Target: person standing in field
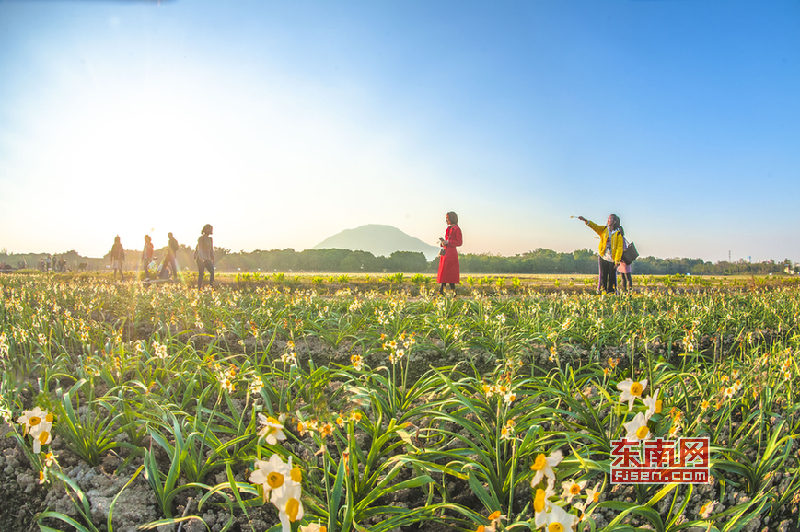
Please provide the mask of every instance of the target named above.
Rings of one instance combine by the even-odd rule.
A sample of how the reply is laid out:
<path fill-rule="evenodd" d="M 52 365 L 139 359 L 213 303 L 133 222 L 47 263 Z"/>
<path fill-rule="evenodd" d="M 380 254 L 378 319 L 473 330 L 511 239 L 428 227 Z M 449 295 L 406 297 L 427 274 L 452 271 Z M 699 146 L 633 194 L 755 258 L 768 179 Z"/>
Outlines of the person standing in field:
<path fill-rule="evenodd" d="M 173 233 L 169 232 L 168 235 L 168 244 L 167 255 L 165 259 L 165 265 L 171 269 L 173 277 L 177 280 L 179 279 L 178 274 L 178 268 L 177 253 L 179 249 L 179 242 L 174 238 Z"/>
<path fill-rule="evenodd" d="M 211 236 L 213 232 L 213 228 L 210 224 L 206 224 L 202 230 L 201 235 L 198 239 L 197 246 L 194 255 L 198 269 L 198 282 L 197 286 L 198 290 L 202 290 L 204 273 L 205 271 L 209 271 L 209 286 L 213 286 L 214 280 L 214 253 L 213 240 Z"/>
<path fill-rule="evenodd" d="M 614 214 L 610 214 L 608 218 L 606 226 L 600 226 L 582 216 L 577 217 L 582 221 L 600 236 L 598 263 L 599 274 L 600 278 L 600 288 L 601 292 L 612 294 L 616 293 L 616 268 L 620 265 L 623 248 L 623 239 L 620 230 L 620 220 L 618 216 Z"/>
<path fill-rule="evenodd" d="M 462 246 L 462 233 L 458 225 L 458 215 L 453 211 L 446 213 L 446 220 L 447 226 L 444 239 L 440 237 L 440 247 L 439 264 L 437 276 L 437 283 L 441 284 L 439 294 L 444 295 L 445 284 L 449 284 L 455 295 L 455 285 L 460 283 L 460 273 L 457 247 Z"/>
<path fill-rule="evenodd" d="M 617 268 L 617 272 L 618 276 L 621 280 L 621 291 L 629 291 L 632 287 L 632 264 L 627 263 L 623 260 L 621 260 Z M 623 242 L 623 254 L 628 246 L 628 242 L 624 236 L 624 230 L 621 226 L 619 230 L 622 236 Z"/>
<path fill-rule="evenodd" d="M 150 280 L 150 275 L 149 266 L 153 258 L 154 254 L 154 246 L 151 238 L 148 234 L 144 236 L 145 241 L 144 248 L 142 254 L 142 268 L 144 271 L 146 280 Z"/>
<path fill-rule="evenodd" d="M 110 252 L 111 267 L 113 271 L 113 276 L 116 281 L 117 270 L 119 271 L 121 280 L 124 280 L 124 274 L 122 270 L 122 266 L 124 259 L 124 250 L 122 246 L 120 236 L 116 236 Z"/>

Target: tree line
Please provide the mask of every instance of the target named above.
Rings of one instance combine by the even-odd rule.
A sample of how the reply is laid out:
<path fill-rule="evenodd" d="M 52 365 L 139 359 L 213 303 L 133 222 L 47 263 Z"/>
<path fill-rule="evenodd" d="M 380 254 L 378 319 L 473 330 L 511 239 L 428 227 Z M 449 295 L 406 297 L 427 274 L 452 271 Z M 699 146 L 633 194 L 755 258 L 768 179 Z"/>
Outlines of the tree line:
<path fill-rule="evenodd" d="M 299 251 L 292 249 L 255 250 L 250 252 L 232 252 L 228 249 L 217 247 L 215 251 L 217 271 L 267 272 L 278 271 L 309 272 L 375 272 L 436 273 L 439 259 L 428 261 L 422 252 L 397 251 L 388 256 L 376 256 L 369 252 L 338 249 L 310 249 Z M 490 254 L 460 254 L 459 259 L 461 272 L 465 274 L 592 274 L 597 272 L 597 257 L 594 251 L 587 249 L 566 253 L 545 249 L 538 249 L 513 256 Z M 722 261 L 714 263 L 700 259 L 644 257 L 634 261 L 633 274 L 681 274 L 704 275 L 765 274 L 782 272 L 787 266 L 791 267 L 791 261 L 750 263 L 743 261 L 734 262 Z M 108 256 L 100 259 L 83 257 L 73 250 L 56 255 L 67 257 L 69 270 L 104 270 L 109 263 Z M 0 254 L 0 261 L 14 266 L 22 258 L 26 259 L 29 268 L 33 268 L 46 254 Z M 181 268 L 195 269 L 192 248 L 181 244 L 177 259 Z M 142 251 L 126 250 L 125 270 L 138 270 Z M 166 248 L 157 251 L 157 256 L 162 259 L 166 252 Z"/>

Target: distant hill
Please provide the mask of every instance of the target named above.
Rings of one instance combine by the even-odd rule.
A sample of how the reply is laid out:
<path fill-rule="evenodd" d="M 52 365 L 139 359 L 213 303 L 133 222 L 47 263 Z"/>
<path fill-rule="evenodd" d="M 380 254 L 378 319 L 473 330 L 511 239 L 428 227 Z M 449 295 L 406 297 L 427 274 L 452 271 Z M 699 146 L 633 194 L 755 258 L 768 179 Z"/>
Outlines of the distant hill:
<path fill-rule="evenodd" d="M 391 226 L 370 224 L 352 229 L 347 229 L 324 240 L 311 249 L 342 249 L 367 251 L 376 256 L 390 256 L 393 251 L 406 251 L 423 252 L 427 260 L 433 260 L 439 252 L 439 247 L 427 244 L 420 239 L 406 234 L 396 227 Z"/>

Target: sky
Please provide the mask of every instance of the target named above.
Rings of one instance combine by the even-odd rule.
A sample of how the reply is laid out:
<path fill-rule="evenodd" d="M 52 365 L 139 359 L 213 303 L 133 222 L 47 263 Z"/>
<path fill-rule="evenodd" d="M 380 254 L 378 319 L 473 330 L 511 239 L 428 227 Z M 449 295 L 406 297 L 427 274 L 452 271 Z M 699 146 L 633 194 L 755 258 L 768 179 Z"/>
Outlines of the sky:
<path fill-rule="evenodd" d="M 213 224 L 215 246 L 238 250 L 308 248 L 343 230 L 367 224 L 391 225 L 434 246 L 445 231 L 445 212 L 457 211 L 464 239 L 460 252 L 513 255 L 544 247 L 562 252 L 597 247 L 596 235 L 576 219 L 579 214 L 601 224 L 614 212 L 642 256 L 700 258 L 710 260 L 800 260 L 800 235 L 796 218 L 800 185 L 800 1 L 759 2 L 727 0 L 505 0 L 501 2 L 466 0 L 322 0 L 160 1 L 0 0 L 0 247 L 16 253 L 77 251 L 84 256 L 103 257 L 119 234 L 126 249 L 140 249 L 147 233 L 159 249 L 172 231 L 180 242 L 194 246 L 204 224 Z"/>

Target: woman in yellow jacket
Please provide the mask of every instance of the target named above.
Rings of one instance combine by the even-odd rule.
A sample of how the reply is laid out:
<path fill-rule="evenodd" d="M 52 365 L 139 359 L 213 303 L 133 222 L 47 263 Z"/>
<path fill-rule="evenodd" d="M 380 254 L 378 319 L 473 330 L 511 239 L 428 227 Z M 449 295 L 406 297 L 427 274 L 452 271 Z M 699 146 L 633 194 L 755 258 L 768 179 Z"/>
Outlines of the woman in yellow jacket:
<path fill-rule="evenodd" d="M 608 218 L 606 226 L 601 226 L 581 216 L 577 218 L 582 220 L 600 236 L 600 243 L 598 248 L 599 254 L 598 260 L 600 280 L 600 290 L 612 294 L 616 292 L 616 269 L 620 264 L 623 251 L 623 237 L 620 230 L 620 220 L 618 216 L 614 214 L 610 214 Z"/>

